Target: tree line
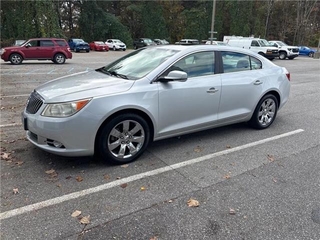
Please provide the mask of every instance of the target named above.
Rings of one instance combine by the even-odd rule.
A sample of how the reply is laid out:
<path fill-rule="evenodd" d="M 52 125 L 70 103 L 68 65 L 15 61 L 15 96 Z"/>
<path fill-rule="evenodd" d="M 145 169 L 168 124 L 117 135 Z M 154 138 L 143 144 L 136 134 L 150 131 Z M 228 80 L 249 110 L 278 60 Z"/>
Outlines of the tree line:
<path fill-rule="evenodd" d="M 131 0 L 113 1 L 85 0 L 31 0 L 25 1 L 12 0 L 8 1 L 1 1 L 1 46 L 11 45 L 15 39 L 26 39 L 34 37 L 45 37 L 82 38 L 87 41 L 100 40 L 104 41 L 109 38 L 117 38 L 123 40 L 130 48 L 134 38 L 144 37 L 165 39 L 172 43 L 184 38 L 189 38 L 201 40 L 209 39 L 212 19 L 213 0 L 184 1 L 176 0 L 130 1 Z M 215 8 L 214 37 L 218 40 L 222 40 L 224 35 L 251 36 L 265 38 L 269 40 L 277 39 L 282 40 L 289 44 L 317 46 L 320 36 L 320 0 L 296 0 L 292 1 L 284 0 L 216 0 Z"/>

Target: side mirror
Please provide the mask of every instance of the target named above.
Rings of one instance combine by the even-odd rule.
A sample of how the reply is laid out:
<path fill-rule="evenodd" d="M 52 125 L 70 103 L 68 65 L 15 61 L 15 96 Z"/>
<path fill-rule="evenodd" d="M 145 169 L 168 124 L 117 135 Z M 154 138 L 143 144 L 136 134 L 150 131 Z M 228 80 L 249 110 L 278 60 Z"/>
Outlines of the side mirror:
<path fill-rule="evenodd" d="M 167 76 L 163 76 L 158 79 L 158 81 L 164 82 L 175 81 L 181 81 L 183 82 L 187 80 L 187 73 L 182 71 L 174 70 L 170 72 L 169 73 Z"/>

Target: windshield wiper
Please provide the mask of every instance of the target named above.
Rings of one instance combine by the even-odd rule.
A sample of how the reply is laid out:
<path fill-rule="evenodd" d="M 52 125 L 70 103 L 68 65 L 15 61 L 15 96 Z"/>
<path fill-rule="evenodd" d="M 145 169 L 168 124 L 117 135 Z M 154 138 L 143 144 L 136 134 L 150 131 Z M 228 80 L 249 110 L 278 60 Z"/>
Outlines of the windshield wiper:
<path fill-rule="evenodd" d="M 128 77 L 126 75 L 118 73 L 115 71 L 110 71 L 104 69 L 104 68 L 100 68 L 95 71 L 99 71 L 103 73 L 107 74 L 111 76 L 114 76 L 119 77 L 124 79 L 128 79 Z"/>
<path fill-rule="evenodd" d="M 119 77 L 124 79 L 128 79 L 128 77 L 126 75 L 120 74 L 115 71 L 106 71 L 109 73 L 114 76 Z"/>

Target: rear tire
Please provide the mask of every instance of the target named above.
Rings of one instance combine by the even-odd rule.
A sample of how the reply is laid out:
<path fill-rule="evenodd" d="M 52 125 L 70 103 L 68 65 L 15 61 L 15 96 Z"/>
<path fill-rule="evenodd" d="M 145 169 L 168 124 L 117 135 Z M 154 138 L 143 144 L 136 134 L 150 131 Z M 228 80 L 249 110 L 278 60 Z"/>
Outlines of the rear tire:
<path fill-rule="evenodd" d="M 313 57 L 314 55 L 313 51 L 312 53 L 311 51 L 308 55 L 309 57 Z"/>
<path fill-rule="evenodd" d="M 113 51 L 116 51 L 116 47 L 114 45 L 113 47 Z"/>
<path fill-rule="evenodd" d="M 54 57 L 54 63 L 59 64 L 64 64 L 66 59 L 64 55 L 60 53 L 57 53 Z"/>
<path fill-rule="evenodd" d="M 16 65 L 18 65 L 22 63 L 23 59 L 21 55 L 17 53 L 12 53 L 14 54 L 11 54 L 9 59 L 11 63 L 11 64 Z"/>
<path fill-rule="evenodd" d="M 138 158 L 146 149 L 150 141 L 150 129 L 147 123 L 141 116 L 134 114 L 127 113 L 114 117 L 111 121 L 107 123 L 103 126 L 97 139 L 97 144 L 98 150 L 102 159 L 111 163 L 116 164 L 122 164 L 131 162 Z"/>
<path fill-rule="evenodd" d="M 248 122 L 251 127 L 258 129 L 265 129 L 269 127 L 272 124 L 276 117 L 278 109 L 278 102 L 277 98 L 273 95 L 271 94 L 267 94 L 261 99 L 257 105 L 255 110 L 249 122 Z"/>

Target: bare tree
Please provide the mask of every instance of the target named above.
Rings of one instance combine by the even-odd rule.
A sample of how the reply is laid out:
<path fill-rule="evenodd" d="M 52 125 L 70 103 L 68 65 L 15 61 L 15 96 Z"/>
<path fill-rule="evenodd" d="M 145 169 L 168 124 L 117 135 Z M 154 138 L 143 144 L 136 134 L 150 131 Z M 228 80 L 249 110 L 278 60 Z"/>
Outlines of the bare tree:
<path fill-rule="evenodd" d="M 294 37 L 293 42 L 298 42 L 296 43 L 301 44 L 304 40 L 307 27 L 308 29 L 309 19 L 310 15 L 315 7 L 318 0 L 298 0 L 297 3 L 298 5 L 297 10 L 296 25 Z"/>

